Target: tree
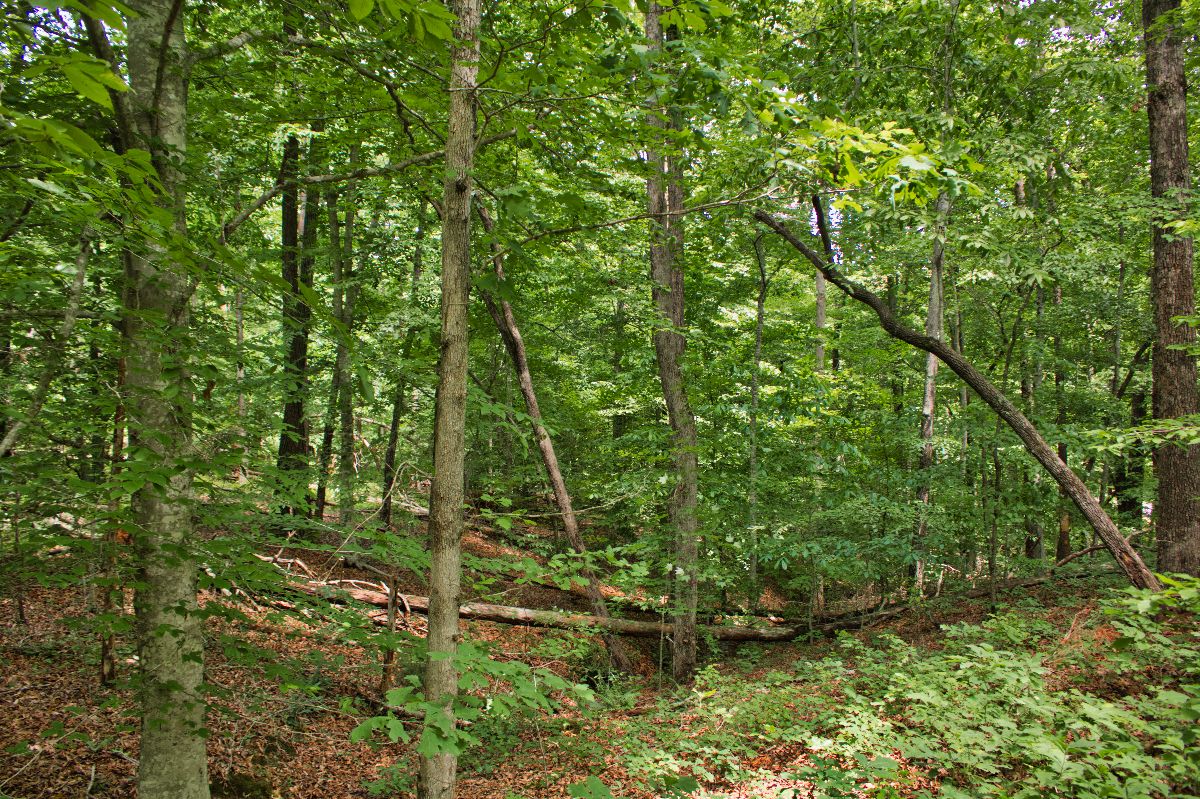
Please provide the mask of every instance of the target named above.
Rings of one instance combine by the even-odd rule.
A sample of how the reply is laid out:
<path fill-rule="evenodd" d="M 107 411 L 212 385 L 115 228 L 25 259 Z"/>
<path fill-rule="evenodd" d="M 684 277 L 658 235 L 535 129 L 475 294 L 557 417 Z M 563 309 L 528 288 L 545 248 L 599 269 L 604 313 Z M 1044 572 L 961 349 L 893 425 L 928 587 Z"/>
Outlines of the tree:
<path fill-rule="evenodd" d="M 1197 340 L 1191 324 L 1176 322 L 1177 318 L 1194 316 L 1193 239 L 1173 233 L 1169 225 L 1183 213 L 1190 189 L 1184 52 L 1176 18 L 1181 4 L 1176 0 L 1143 0 L 1142 9 L 1145 43 L 1151 170 L 1151 194 L 1160 205 L 1153 231 L 1153 256 L 1152 283 L 1156 334 L 1152 358 L 1153 382 L 1152 403 L 1154 419 L 1172 419 L 1200 412 L 1200 391 L 1197 387 L 1196 357 L 1189 349 Z M 1167 442 L 1154 449 L 1154 464 L 1159 486 L 1156 514 L 1159 569 L 1200 575 L 1200 447 Z"/>
<path fill-rule="evenodd" d="M 177 239 L 186 236 L 183 158 L 187 150 L 187 83 L 183 66 L 189 60 L 180 3 L 145 0 L 127 22 L 130 119 L 134 145 L 148 149 L 162 190 L 159 200 L 164 222 L 151 239 L 131 247 L 128 258 L 125 317 L 127 344 L 126 403 L 131 440 L 128 470 L 145 482 L 132 497 L 140 575 L 135 600 L 142 698 L 138 794 L 145 799 L 207 799 L 209 794 L 205 737 L 205 699 L 201 691 L 204 666 L 202 623 L 196 596 L 197 567 L 192 547 L 192 492 L 194 448 L 191 425 L 192 390 L 189 375 L 189 267 L 179 260 Z"/>
<path fill-rule="evenodd" d="M 653 338 L 661 385 L 673 435 L 672 448 L 676 485 L 669 502 L 669 518 L 676 535 L 675 632 L 672 642 L 672 673 L 678 681 L 689 681 L 696 665 L 697 638 L 695 629 L 698 598 L 698 474 L 696 421 L 688 400 L 682 364 L 687 341 L 684 335 L 683 204 L 683 157 L 674 138 L 665 134 L 652 143 L 647 160 L 651 172 L 647 184 L 648 210 L 651 217 L 650 274 L 654 302 L 660 316 Z M 664 7 L 652 1 L 644 23 L 651 50 L 667 54 L 666 43 L 678 37 L 663 28 Z M 669 133 L 681 130 L 678 111 L 657 97 L 650 111 L 650 126 Z"/>
<path fill-rule="evenodd" d="M 442 730 L 454 729 L 454 706 L 458 678 L 454 657 L 459 637 L 459 610 L 461 542 L 463 526 L 465 434 L 469 345 L 468 336 L 471 242 L 472 176 L 475 157 L 476 81 L 480 51 L 478 32 L 481 14 L 480 0 L 456 0 L 450 5 L 457 18 L 451 56 L 446 164 L 442 204 L 441 340 L 434 427 L 433 480 L 431 491 L 429 528 L 431 585 L 427 655 L 423 685 L 427 702 L 431 703 L 426 719 L 426 731 Z M 435 754 L 425 754 L 421 761 L 418 795 L 423 799 L 450 799 L 454 793 L 458 757 L 452 746 L 444 746 Z"/>

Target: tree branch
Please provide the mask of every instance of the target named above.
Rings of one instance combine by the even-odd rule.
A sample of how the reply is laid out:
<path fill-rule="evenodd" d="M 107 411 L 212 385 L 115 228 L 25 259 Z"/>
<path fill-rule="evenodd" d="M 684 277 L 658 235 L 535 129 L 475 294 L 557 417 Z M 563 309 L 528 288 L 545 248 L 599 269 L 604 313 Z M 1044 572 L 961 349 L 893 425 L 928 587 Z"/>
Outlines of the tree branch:
<path fill-rule="evenodd" d="M 774 230 L 799 252 L 832 283 L 846 295 L 866 305 L 874 311 L 885 331 L 891 336 L 938 357 L 979 395 L 1015 433 L 1030 453 L 1058 483 L 1088 521 L 1117 561 L 1118 565 L 1136 587 L 1157 589 L 1161 584 L 1124 537 L 1082 480 L 1061 460 L 1029 420 L 989 379 L 961 354 L 941 341 L 905 326 L 881 298 L 845 276 L 802 241 L 779 218 L 759 209 L 754 217 Z"/>
<path fill-rule="evenodd" d="M 85 226 L 80 238 L 79 249 L 75 262 L 75 272 L 64 317 L 57 336 L 50 346 L 50 352 L 34 392 L 30 407 L 24 417 L 14 422 L 0 442 L 0 458 L 7 456 L 12 450 L 21 432 L 36 419 L 45 401 L 54 377 L 60 373 L 63 357 L 78 316 L 93 236 L 90 226 Z"/>

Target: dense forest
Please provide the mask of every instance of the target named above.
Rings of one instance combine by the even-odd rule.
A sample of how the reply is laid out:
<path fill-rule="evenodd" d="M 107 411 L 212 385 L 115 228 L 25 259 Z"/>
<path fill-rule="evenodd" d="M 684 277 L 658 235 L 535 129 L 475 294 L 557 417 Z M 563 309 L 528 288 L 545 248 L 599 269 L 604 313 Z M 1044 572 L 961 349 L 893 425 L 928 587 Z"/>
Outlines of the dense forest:
<path fill-rule="evenodd" d="M 1200 13 L 1180 0 L 831 0 L 767 4 L 747 0 L 218 2 L 214 0 L 0 0 L 0 749 L 0 798 L 7 797 L 654 797 L 1200 797 L 1200 429 L 1187 83 L 1199 73 Z"/>

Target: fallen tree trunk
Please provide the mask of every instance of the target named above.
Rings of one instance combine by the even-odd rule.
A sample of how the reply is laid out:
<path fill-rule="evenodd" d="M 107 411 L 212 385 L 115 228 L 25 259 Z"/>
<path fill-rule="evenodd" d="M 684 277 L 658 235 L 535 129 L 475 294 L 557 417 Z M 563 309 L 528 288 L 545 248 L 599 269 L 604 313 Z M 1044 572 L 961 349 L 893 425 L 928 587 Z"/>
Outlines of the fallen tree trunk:
<path fill-rule="evenodd" d="M 543 610 L 483 603 L 469 603 L 459 607 L 460 618 L 514 625 L 576 630 L 639 637 L 670 636 L 674 631 L 674 624 L 610 617 L 603 617 L 566 611 Z M 785 642 L 816 632 L 826 633 L 861 628 L 907 612 L 913 608 L 906 604 L 893 606 L 879 611 L 850 616 L 846 615 L 810 625 L 806 624 L 766 627 L 698 625 L 699 633 L 721 641 L 744 642 Z M 308 582 L 293 585 L 300 591 L 335 601 L 347 598 L 385 609 L 390 605 L 387 592 Z M 429 599 L 421 596 L 397 594 L 397 606 L 403 606 L 406 611 L 427 615 Z M 1006 581 L 995 586 L 1001 590 L 1034 586 L 1050 581 L 1050 576 Z M 966 591 L 961 597 L 967 598 L 989 595 L 991 588 Z M 381 625 L 388 624 L 387 614 L 381 611 L 371 615 L 372 620 Z"/>
<path fill-rule="evenodd" d="M 459 615 L 464 619 L 527 626 L 569 629 L 642 637 L 670 636 L 675 628 L 669 623 L 643 621 L 611 617 L 603 617 L 566 611 L 543 610 L 483 603 L 468 603 L 460 606 Z M 702 633 L 711 635 L 718 640 L 737 641 L 786 641 L 808 632 L 808 627 L 750 627 L 706 625 L 699 628 Z M 387 592 L 308 582 L 292 584 L 297 590 L 332 600 L 347 598 L 385 609 L 388 605 Z M 424 615 L 428 613 L 429 598 L 415 595 L 397 594 L 397 602 L 412 612 Z"/>
<path fill-rule="evenodd" d="M 987 377 L 962 355 L 941 341 L 905 326 L 880 297 L 846 277 L 797 237 L 780 219 L 760 209 L 754 216 L 779 234 L 844 294 L 866 305 L 875 312 L 883 329 L 891 336 L 938 357 L 979 395 L 1015 433 L 1030 453 L 1050 474 L 1078 508 L 1134 586 L 1141 588 L 1160 589 L 1161 585 L 1080 478 L 1062 461 L 1029 420 Z"/>
<path fill-rule="evenodd" d="M 459 616 L 463 619 L 526 626 L 577 630 L 583 632 L 640 637 L 668 636 L 674 634 L 674 626 L 668 623 L 589 615 L 568 611 L 544 610 L 476 602 L 459 606 Z M 840 614 L 823 618 L 812 624 L 805 623 L 771 626 L 742 626 L 698 625 L 699 632 L 716 640 L 736 642 L 786 642 L 807 635 L 865 628 L 915 609 L 909 603 L 900 603 L 869 612 Z M 409 613 L 428 614 L 429 597 L 396 593 L 391 600 L 388 592 L 311 580 L 291 583 L 293 589 L 334 602 L 343 602 L 348 599 L 384 609 L 370 612 L 369 616 L 376 625 L 391 626 L 394 622 L 388 614 L 389 607 L 402 608 L 406 617 Z M 958 599 L 980 598 L 999 591 L 1031 587 L 1065 578 L 1051 574 L 1032 578 L 1003 580 L 995 585 L 971 590 L 954 595 Z M 294 610 L 296 606 L 289 602 L 274 602 L 276 606 Z M 1066 575 L 1066 577 L 1091 577 L 1095 574 Z M 268 556 L 257 556 L 262 560 L 273 561 Z"/>

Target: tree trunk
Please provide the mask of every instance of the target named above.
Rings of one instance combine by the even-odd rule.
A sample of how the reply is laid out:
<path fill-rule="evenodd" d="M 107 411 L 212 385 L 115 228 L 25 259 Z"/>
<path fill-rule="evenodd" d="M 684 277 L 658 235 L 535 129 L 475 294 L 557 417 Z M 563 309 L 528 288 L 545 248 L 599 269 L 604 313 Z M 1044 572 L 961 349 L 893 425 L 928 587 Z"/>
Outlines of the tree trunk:
<path fill-rule="evenodd" d="M 128 260 L 125 324 L 128 343 L 126 404 L 132 448 L 142 468 L 152 469 L 162 480 L 147 483 L 133 494 L 134 537 L 140 566 L 135 602 L 141 683 L 142 720 L 137 794 L 143 799 L 206 799 L 209 795 L 205 738 L 205 699 L 200 689 L 203 678 L 203 630 L 196 597 L 196 567 L 191 551 L 192 467 L 191 386 L 186 367 L 186 333 L 188 326 L 188 267 L 172 260 L 173 249 L 153 240 L 137 247 Z M 186 84 L 183 67 L 187 60 L 182 3 L 169 0 L 142 0 L 127 24 L 130 97 L 139 145 L 149 149 L 163 190 L 160 200 L 175 221 L 175 234 L 185 236 L 183 177 L 179 164 L 186 150 Z"/>
<path fill-rule="evenodd" d="M 405 374 L 418 326 L 412 321 L 407 330 L 401 347 L 400 364 L 393 396 L 393 403 L 388 442 L 383 465 L 382 503 L 380 518 L 385 530 L 391 526 L 393 499 L 397 474 L 396 462 L 400 423 L 405 410 L 405 401 L 408 388 Z M 419 202 L 412 260 L 412 276 L 409 294 L 409 309 L 415 312 L 419 283 L 423 270 L 423 254 L 422 250 L 426 226 L 425 201 Z"/>
<path fill-rule="evenodd" d="M 684 325 L 683 224 L 682 154 L 668 152 L 667 147 L 676 147 L 665 134 L 649 149 L 647 158 L 651 173 L 647 184 L 648 208 L 651 220 L 650 268 L 653 300 L 660 319 L 653 337 L 660 380 L 673 436 L 673 457 L 676 485 L 669 503 L 669 514 L 676 536 L 675 634 L 672 640 L 672 671 L 676 681 L 690 681 L 697 661 L 696 614 L 698 599 L 698 471 L 696 422 L 688 400 L 682 367 L 687 342 L 681 331 Z M 645 33 L 652 51 L 661 54 L 667 37 L 661 24 L 662 6 L 652 0 L 645 22 Z M 649 109 L 649 124 L 664 131 L 678 131 L 681 127 L 677 111 L 655 99 L 655 106 Z"/>
<path fill-rule="evenodd" d="M 615 382 L 620 385 L 619 377 L 623 370 L 626 324 L 626 313 L 624 300 L 619 298 L 614 302 L 613 327 L 613 343 L 612 366 L 614 378 L 618 378 Z M 612 418 L 612 439 L 617 440 L 624 436 L 628 429 L 632 416 L 624 412 L 614 414 Z"/>
<path fill-rule="evenodd" d="M 291 515 L 301 515 L 307 512 L 309 455 L 309 430 L 306 407 L 309 391 L 308 358 L 309 328 L 312 312 L 302 292 L 311 286 L 320 195 L 314 187 L 300 193 L 297 179 L 299 170 L 300 142 L 293 133 L 285 142 L 279 181 L 285 185 L 282 196 L 281 261 L 282 279 L 289 286 L 283 297 L 283 331 L 285 340 L 283 425 L 280 434 L 277 463 L 285 499 L 281 512 Z"/>
<path fill-rule="evenodd" d="M 339 330 L 335 358 L 336 406 L 339 434 L 338 461 L 338 524 L 346 528 L 353 523 L 354 499 L 354 445 L 353 382 L 350 359 L 350 344 L 354 339 L 355 308 L 357 296 L 353 260 L 355 211 L 353 203 L 354 182 L 350 182 L 347 195 L 350 199 L 346 209 L 344 223 L 339 223 L 336 192 L 327 192 L 326 199 L 328 211 L 330 245 L 337 287 L 335 295 L 335 315 L 343 328 Z M 352 148 L 351 161 L 356 161 L 356 148 Z"/>
<path fill-rule="evenodd" d="M 431 589 L 424 686 L 426 700 L 432 706 L 425 719 L 426 731 L 433 731 L 441 713 L 448 716 L 452 730 L 458 677 L 453 658 L 457 650 L 461 565 L 461 541 L 464 525 L 465 433 L 468 366 L 468 310 L 470 281 L 472 172 L 474 167 L 476 105 L 476 80 L 480 50 L 478 36 L 481 13 L 481 0 L 451 0 L 449 6 L 457 18 L 452 50 L 442 216 L 441 336 L 438 385 L 435 402 L 434 445 L 434 475 L 431 490 L 429 529 Z M 429 756 L 421 756 L 418 799 L 453 799 L 458 757 L 452 749 Z"/>
<path fill-rule="evenodd" d="M 821 373 L 825 371 L 825 361 L 827 309 L 827 293 L 824 275 L 818 271 L 815 280 L 815 328 L 816 338 L 814 354 L 815 358 L 814 372 Z M 832 239 L 828 218 L 822 197 L 818 194 L 812 194 L 812 203 L 818 231 L 821 238 L 826 261 L 830 263 L 835 263 Z"/>
<path fill-rule="evenodd" d="M 759 386 L 761 368 L 763 335 L 765 316 L 765 300 L 769 286 L 762 233 L 754 239 L 754 245 L 758 275 L 758 286 L 756 305 L 754 351 L 751 375 L 749 425 L 749 482 L 747 494 L 749 545 L 749 606 L 752 610 L 758 607 L 761 597 L 758 570 L 758 549 L 759 543 L 757 482 L 758 478 L 758 432 Z M 818 342 L 818 363 L 822 362 L 824 355 Z M 823 306 L 818 315 L 819 319 L 823 313 Z"/>
<path fill-rule="evenodd" d="M 879 297 L 845 277 L 793 234 L 782 222 L 764 211 L 756 211 L 755 217 L 774 229 L 799 251 L 836 286 L 847 295 L 871 308 L 888 334 L 913 346 L 936 355 L 973 389 L 1015 433 L 1030 453 L 1064 489 L 1113 555 L 1121 569 L 1136 587 L 1159 588 L 1160 583 L 1125 539 L 1080 478 L 1065 465 L 1033 425 L 987 377 L 961 355 L 943 343 L 904 326 Z"/>
<path fill-rule="evenodd" d="M 543 422 L 522 335 L 510 303 L 502 299 L 498 302 L 485 292 L 481 293 L 511 360 L 530 420 L 534 437 L 550 482 L 556 506 L 559 510 L 566 539 L 576 553 L 586 555 L 587 551 L 551 437 Z M 600 581 L 594 571 L 585 566 L 580 573 L 587 582 L 585 587 L 586 595 L 596 617 L 605 618 L 609 616 L 605 600 L 599 588 Z M 632 664 L 621 642 L 616 637 L 606 636 L 605 641 L 614 668 L 627 673 L 632 671 Z M 493 245 L 495 254 L 492 261 L 496 277 L 502 283 L 505 279 L 502 256 L 497 245 Z M 477 209 L 484 227 L 489 234 L 494 230 L 494 223 L 485 206 L 478 204 Z"/>
<path fill-rule="evenodd" d="M 1136 442 L 1118 461 L 1114 477 L 1114 489 L 1117 495 L 1117 506 L 1118 516 L 1124 524 L 1141 527 L 1143 517 L 1141 488 L 1144 481 L 1145 447 L 1141 442 Z M 1139 389 L 1130 396 L 1130 423 L 1134 428 L 1145 422 L 1146 410 L 1146 393 Z"/>
<path fill-rule="evenodd" d="M 934 448 L 933 439 L 936 414 L 936 380 L 939 361 L 933 354 L 927 354 L 924 381 L 920 434 L 922 449 L 919 461 L 921 480 L 917 498 L 921 505 L 914 544 L 916 558 L 914 571 L 915 589 L 918 596 L 923 595 L 925 578 L 925 542 L 931 498 L 932 470 L 934 463 Z M 925 329 L 925 335 L 939 341 L 942 339 L 943 321 L 943 280 L 944 242 L 950 206 L 949 196 L 943 191 L 937 199 L 933 249 L 930 264 L 930 288 Z"/>
<path fill-rule="evenodd" d="M 1185 349 L 1197 341 L 1191 325 L 1175 323 L 1175 317 L 1195 315 L 1192 239 L 1167 229 L 1167 223 L 1186 216 L 1190 191 L 1185 64 L 1178 17 L 1181 0 L 1143 0 L 1151 160 L 1151 188 L 1158 212 L 1153 231 L 1154 265 L 1151 278 L 1156 334 L 1152 359 L 1152 411 L 1155 419 L 1171 419 L 1197 413 L 1200 408 L 1195 355 Z M 1200 445 L 1180 446 L 1167 441 L 1155 449 L 1153 459 L 1159 486 L 1155 510 L 1159 570 L 1200 575 Z"/>
<path fill-rule="evenodd" d="M 10 455 L 23 429 L 36 420 L 48 395 L 53 379 L 61 374 L 65 355 L 80 310 L 93 234 L 89 226 L 85 226 L 80 236 L 78 252 L 75 261 L 75 273 L 70 287 L 62 322 L 55 337 L 48 346 L 46 361 L 31 398 L 29 407 L 22 416 L 5 429 L 0 437 L 0 457 Z"/>

